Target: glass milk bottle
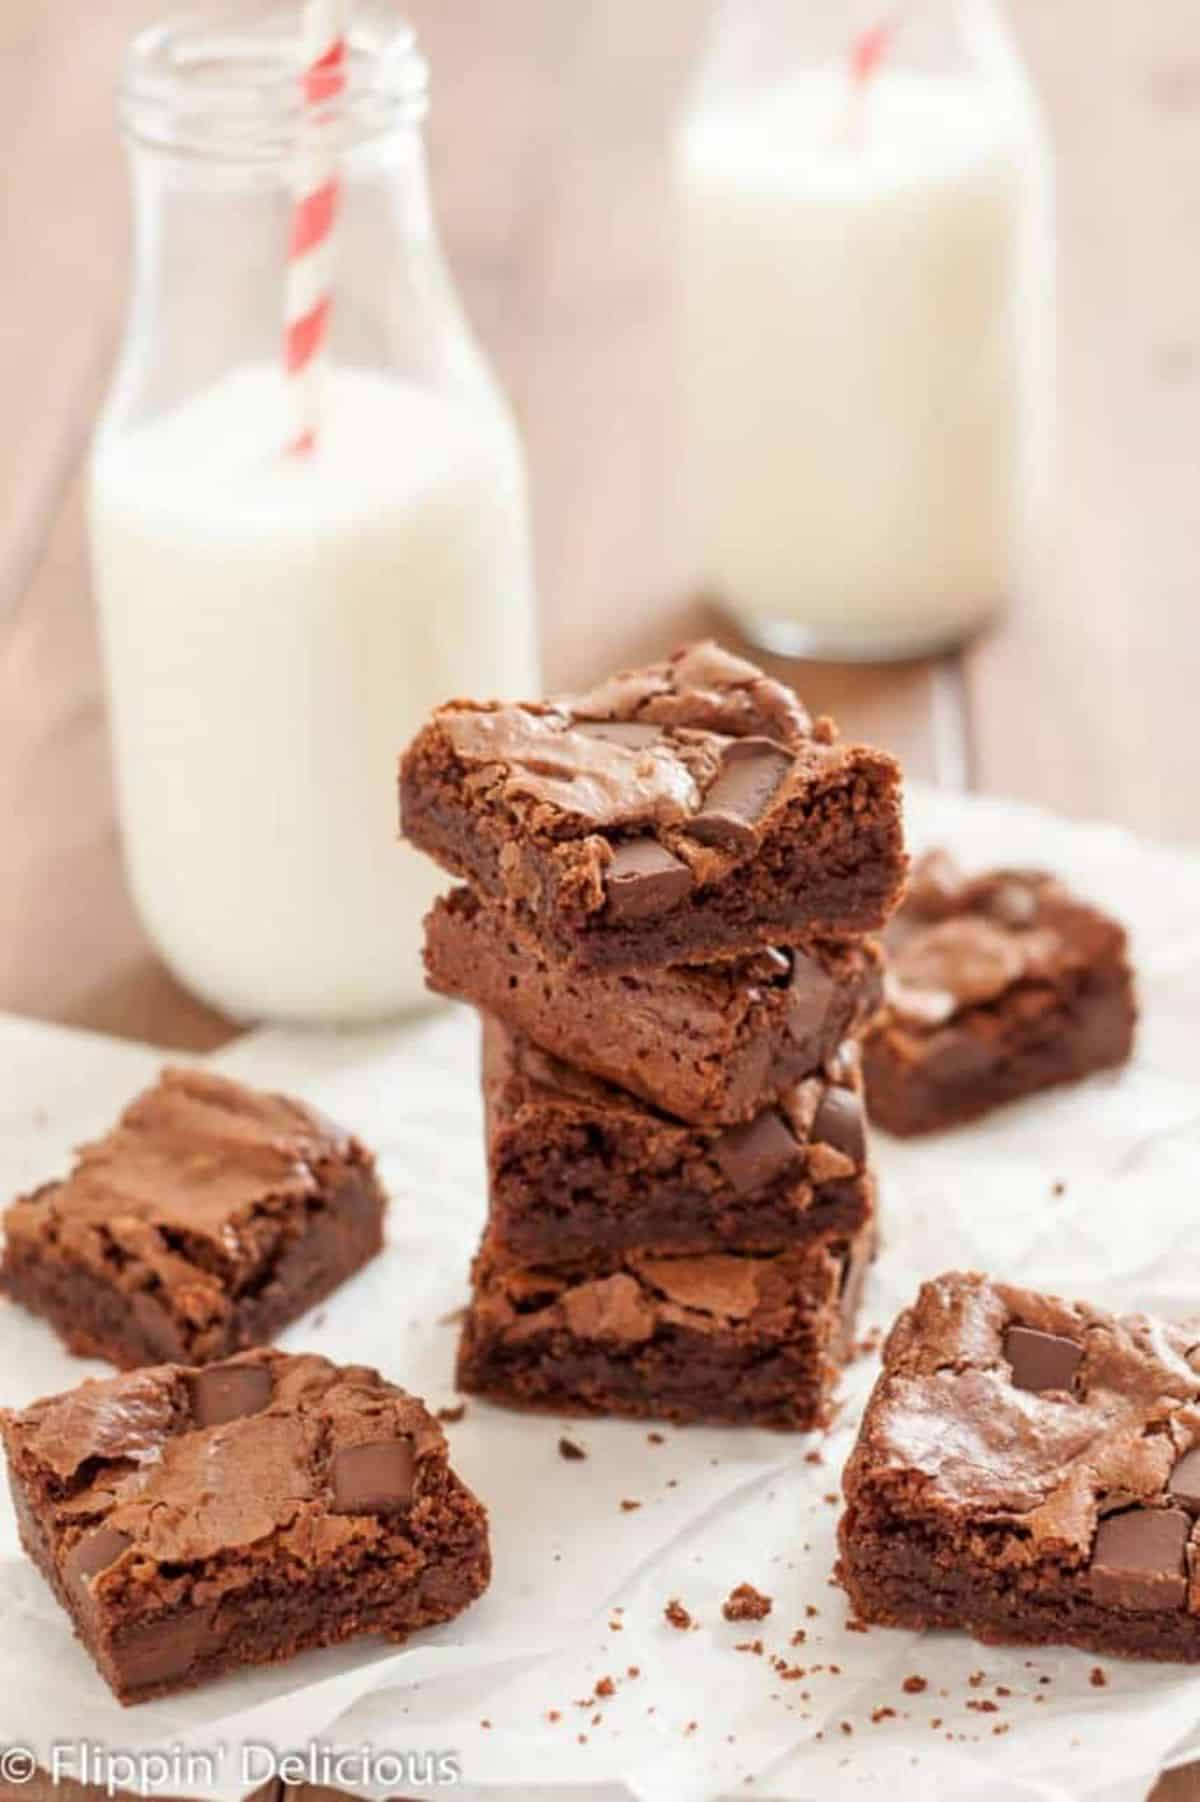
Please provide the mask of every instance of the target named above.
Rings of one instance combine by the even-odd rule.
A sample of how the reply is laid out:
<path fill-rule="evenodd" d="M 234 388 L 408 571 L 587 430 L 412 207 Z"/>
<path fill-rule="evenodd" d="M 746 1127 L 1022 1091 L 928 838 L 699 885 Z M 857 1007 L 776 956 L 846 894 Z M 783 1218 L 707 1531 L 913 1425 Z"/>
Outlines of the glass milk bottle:
<path fill-rule="evenodd" d="M 1035 540 L 1047 468 L 1052 386 L 1052 195 L 1049 157 L 1036 104 L 1000 16 L 986 0 L 927 0 L 874 13 L 848 5 L 814 9 L 790 0 L 732 0 L 718 10 L 709 55 L 675 144 L 680 376 L 697 573 L 754 642 L 787 655 L 894 658 L 948 648 L 978 627 L 1018 588 Z"/>
<path fill-rule="evenodd" d="M 420 921 L 440 883 L 436 870 L 397 840 L 396 757 L 430 707 L 455 694 L 514 696 L 539 691 L 522 454 L 510 418 L 463 320 L 433 227 L 424 158 L 425 70 L 409 30 L 357 8 L 336 120 L 339 191 L 328 329 L 312 450 L 288 452 L 292 402 L 283 373 L 283 310 L 301 108 L 297 6 L 227 30 L 186 23 L 150 30 L 132 44 L 120 100 L 134 189 L 135 259 L 126 340 L 92 452 L 90 520 L 126 859 L 136 903 L 155 946 L 184 984 L 236 1018 L 339 1022 L 384 1017 L 423 1000 Z"/>

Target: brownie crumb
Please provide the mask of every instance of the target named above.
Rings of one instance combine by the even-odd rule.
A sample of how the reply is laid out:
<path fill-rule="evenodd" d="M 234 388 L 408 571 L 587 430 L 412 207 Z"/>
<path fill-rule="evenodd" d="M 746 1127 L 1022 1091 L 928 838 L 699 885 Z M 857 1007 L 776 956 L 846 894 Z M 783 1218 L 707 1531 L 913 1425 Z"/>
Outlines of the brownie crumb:
<path fill-rule="evenodd" d="M 760 1592 L 748 1582 L 742 1582 L 732 1590 L 722 1606 L 722 1612 L 725 1619 L 732 1622 L 761 1621 L 769 1615 L 773 1606 L 773 1598 Z"/>
<path fill-rule="evenodd" d="M 840 1727 L 843 1734 L 848 1736 L 853 1733 L 853 1726 L 849 1721 L 844 1720 L 840 1722 Z"/>
<path fill-rule="evenodd" d="M 801 1680 L 807 1673 L 807 1669 L 798 1665 L 788 1665 L 784 1659 L 777 1657 L 772 1660 L 772 1665 L 777 1674 L 783 1681 L 790 1682 Z"/>
<path fill-rule="evenodd" d="M 609 1698 L 615 1694 L 615 1684 L 611 1676 L 602 1676 L 595 1684 L 595 1696 L 603 1698 Z"/>
<path fill-rule="evenodd" d="M 608 1624 L 610 1631 L 619 1631 L 623 1630 L 623 1623 L 618 1620 L 610 1620 Z"/>
<path fill-rule="evenodd" d="M 987 1674 L 982 1670 L 977 1670 L 969 1675 L 968 1682 L 971 1688 L 979 1688 L 985 1680 Z"/>
<path fill-rule="evenodd" d="M 558 1440 L 558 1451 L 561 1458 L 568 1461 L 578 1461 L 585 1460 L 588 1455 L 584 1447 L 564 1436 Z"/>
<path fill-rule="evenodd" d="M 649 1444 L 660 1445 L 665 1443 L 665 1435 L 657 1431 L 650 1431 L 647 1435 L 647 1440 Z"/>
<path fill-rule="evenodd" d="M 1060 1179 L 1055 1181 L 1052 1185 L 1052 1194 L 1056 1197 L 1060 1197 L 1066 1192 L 1066 1182 Z"/>
<path fill-rule="evenodd" d="M 870 1718 L 873 1724 L 878 1724 L 887 1719 L 896 1718 L 896 1710 L 889 1706 L 884 1705 L 873 1710 Z"/>
<path fill-rule="evenodd" d="M 816 1449 L 812 1449 L 805 1454 L 805 1462 L 810 1465 L 815 1466 L 823 1465 L 825 1461 L 821 1452 Z"/>
<path fill-rule="evenodd" d="M 738 1652 L 749 1653 L 762 1656 L 764 1649 L 764 1642 L 760 1637 L 749 1641 L 736 1642 L 733 1649 Z"/>
<path fill-rule="evenodd" d="M 818 1617 L 819 1612 L 818 1608 L 810 1603 L 805 1605 L 805 1616 L 810 1619 Z"/>
<path fill-rule="evenodd" d="M 1106 1674 L 1102 1667 L 1096 1666 L 1090 1671 L 1089 1680 L 1091 1685 L 1098 1688 L 1107 1686 L 1108 1679 Z"/>
<path fill-rule="evenodd" d="M 687 1631 L 693 1626 L 692 1616 L 678 1598 L 673 1598 L 664 1606 L 664 1617 L 670 1625 L 680 1631 Z"/>
<path fill-rule="evenodd" d="M 640 1677 L 640 1667 L 630 1664 L 627 1668 L 627 1676 L 631 1679 L 636 1679 Z"/>
<path fill-rule="evenodd" d="M 912 1695 L 923 1693 L 927 1687 L 927 1681 L 922 1676 L 911 1674 L 904 1679 L 901 1687 L 904 1693 Z"/>
<path fill-rule="evenodd" d="M 460 1402 L 456 1404 L 441 1407 L 436 1412 L 436 1416 L 439 1422 L 446 1424 L 457 1424 L 463 1420 L 467 1411 L 467 1406 L 465 1402 Z"/>
<path fill-rule="evenodd" d="M 1000 1723 L 993 1725 L 992 1730 L 993 1735 L 999 1736 L 1008 1733 L 1010 1729 L 1010 1723 Z"/>
<path fill-rule="evenodd" d="M 867 1623 L 855 1617 L 848 1617 L 844 1624 L 846 1631 L 862 1634 L 866 1634 L 869 1630 Z"/>
<path fill-rule="evenodd" d="M 620 1503 L 621 1512 L 630 1512 L 635 1511 L 641 1508 L 642 1504 L 639 1500 L 631 1499 L 622 1499 Z"/>
<path fill-rule="evenodd" d="M 797 1647 L 805 1643 L 807 1639 L 807 1634 L 805 1630 L 797 1628 L 790 1637 L 789 1642 L 790 1647 Z"/>
<path fill-rule="evenodd" d="M 546 1718 L 549 1723 L 554 1724 L 561 1721 L 561 1712 L 556 1709 L 552 1709 L 547 1712 Z"/>
<path fill-rule="evenodd" d="M 974 1699 L 967 1701 L 966 1706 L 969 1710 L 981 1713 L 999 1713 L 999 1707 L 997 1703 L 989 1699 Z"/>

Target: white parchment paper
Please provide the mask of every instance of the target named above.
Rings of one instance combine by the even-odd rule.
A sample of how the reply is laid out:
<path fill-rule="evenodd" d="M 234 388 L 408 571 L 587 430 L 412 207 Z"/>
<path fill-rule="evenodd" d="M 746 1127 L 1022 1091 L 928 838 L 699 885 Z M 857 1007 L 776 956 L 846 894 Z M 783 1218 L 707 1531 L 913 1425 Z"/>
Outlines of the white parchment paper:
<path fill-rule="evenodd" d="M 1141 1666 L 1079 1654 L 983 1648 L 960 1636 L 847 1631 L 845 1599 L 830 1583 L 840 1470 L 878 1362 L 867 1355 L 849 1373 L 841 1422 L 826 1439 L 670 1428 L 518 1417 L 473 1401 L 450 1432 L 455 1465 L 491 1508 L 496 1576 L 487 1598 L 460 1620 L 399 1651 L 374 1642 L 228 1678 L 184 1698 L 122 1710 L 111 1697 L 18 1545 L 8 1503 L 0 1504 L 0 1742 L 30 1745 L 45 1762 L 62 1741 L 173 1753 L 172 1794 L 231 1802 L 269 1770 L 246 1745 L 304 1749 L 315 1739 L 346 1752 L 456 1753 L 462 1796 L 687 1802 L 745 1794 L 803 1802 L 886 1794 L 935 1802 L 1135 1802 L 1162 1766 L 1180 1760 L 1200 1719 L 1200 1679 L 1183 1667 Z M 1131 924 L 1145 1013 L 1136 1063 L 1122 1073 L 1006 1110 L 981 1125 L 906 1146 L 877 1134 L 885 1242 L 868 1291 L 866 1323 L 886 1324 L 928 1274 L 963 1265 L 1109 1304 L 1200 1315 L 1200 858 L 1008 804 L 917 792 L 908 805 L 913 844 L 949 843 L 968 866 L 1049 864 Z M 447 1010 L 406 1027 L 361 1034 L 254 1033 L 211 1061 L 234 1075 L 305 1096 L 358 1131 L 377 1151 L 393 1199 L 386 1255 L 287 1335 L 284 1344 L 376 1365 L 436 1406 L 453 1403 L 454 1322 L 485 1209 L 475 1021 Z M 0 1019 L 0 1195 L 6 1197 L 61 1170 L 74 1143 L 99 1131 L 163 1062 L 157 1051 Z M 14 1406 L 104 1370 L 67 1357 L 45 1326 L 0 1302 L 0 1399 Z M 772 1614 L 757 1627 L 724 1622 L 720 1603 L 743 1580 L 773 1597 Z M 436 1793 L 343 1765 L 332 1775 L 362 1795 Z M 215 1769 L 190 1782 L 178 1755 L 189 1748 L 216 1754 Z M 664 1603 L 679 1597 L 695 1624 L 683 1632 L 664 1621 Z M 567 1463 L 556 1449 L 564 1431 L 588 1452 Z"/>

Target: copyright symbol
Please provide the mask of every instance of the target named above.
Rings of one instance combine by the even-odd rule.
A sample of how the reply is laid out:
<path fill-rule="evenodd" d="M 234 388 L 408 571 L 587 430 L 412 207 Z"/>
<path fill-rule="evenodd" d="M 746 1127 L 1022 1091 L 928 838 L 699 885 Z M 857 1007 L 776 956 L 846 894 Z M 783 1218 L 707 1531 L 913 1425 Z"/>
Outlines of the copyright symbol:
<path fill-rule="evenodd" d="M 32 1751 L 19 1744 L 0 1748 L 0 1780 L 16 1785 L 23 1785 L 31 1781 L 37 1772 L 36 1760 Z"/>

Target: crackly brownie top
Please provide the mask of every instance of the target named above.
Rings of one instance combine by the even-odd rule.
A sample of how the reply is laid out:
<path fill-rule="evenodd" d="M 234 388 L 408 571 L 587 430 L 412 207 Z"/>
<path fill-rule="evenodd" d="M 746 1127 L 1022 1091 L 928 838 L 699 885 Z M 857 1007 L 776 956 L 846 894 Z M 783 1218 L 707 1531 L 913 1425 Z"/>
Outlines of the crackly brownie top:
<path fill-rule="evenodd" d="M 199 1369 L 167 1364 L 93 1382 L 1 1417 L 9 1454 L 26 1485 L 42 1495 L 37 1511 L 48 1523 L 67 1585 L 92 1587 L 100 1573 L 144 1585 L 148 1560 L 157 1565 L 186 1565 L 273 1540 L 282 1552 L 303 1562 L 316 1561 L 353 1538 L 372 1533 L 379 1518 L 404 1512 L 439 1480 L 447 1462 L 444 1434 L 420 1402 L 364 1366 L 337 1367 L 321 1357 L 259 1350 Z"/>
<path fill-rule="evenodd" d="M 9 1235 L 49 1234 L 80 1242 L 96 1231 L 121 1241 L 128 1255 L 145 1256 L 152 1240 L 158 1251 L 166 1251 L 163 1235 L 179 1228 L 193 1241 L 207 1242 L 221 1262 L 238 1261 L 240 1230 L 260 1206 L 299 1203 L 321 1192 L 329 1173 L 351 1163 L 369 1167 L 368 1156 L 352 1137 L 299 1101 L 251 1089 L 215 1074 L 185 1069 L 166 1069 L 156 1084 L 133 1101 L 112 1131 L 80 1151 L 69 1177 L 13 1204 L 4 1220 Z"/>
<path fill-rule="evenodd" d="M 950 1273 L 923 1286 L 914 1305 L 900 1316 L 885 1347 L 883 1373 L 871 1398 L 845 1480 L 847 1498 L 905 1519 L 935 1523 L 970 1538 L 973 1556 L 1012 1564 L 1045 1555 L 1088 1568 L 1091 1585 L 1132 1606 L 1183 1605 L 1184 1544 L 1200 1506 L 1200 1332 L 1139 1315 L 1123 1316 L 997 1283 L 977 1274 Z M 1176 1594 L 1171 1604 L 1133 1601 L 1135 1583 Z"/>
<path fill-rule="evenodd" d="M 524 1266 L 511 1263 L 487 1237 L 476 1261 L 474 1315 L 515 1343 L 558 1331 L 621 1348 L 645 1343 L 663 1328 L 684 1327 L 706 1336 L 742 1333 L 782 1338 L 792 1329 L 797 1310 L 811 1308 L 814 1298 L 837 1301 L 846 1263 L 866 1233 L 853 1242 L 816 1239 L 775 1254 L 718 1253 L 658 1256 L 651 1252 L 613 1254 L 596 1261 L 594 1269 L 584 1265 Z"/>
<path fill-rule="evenodd" d="M 710 1128 L 683 1124 L 631 1095 L 540 1050 L 521 1033 L 490 1016 L 484 1016 L 483 1077 L 486 1094 L 499 1100 L 509 1117 L 524 1108 L 544 1108 L 552 1118 L 547 1130 L 555 1139 L 575 1121 L 598 1121 L 616 1134 L 636 1132 L 650 1170 L 661 1171 L 678 1162 L 688 1147 L 696 1158 L 711 1157 L 725 1183 L 738 1194 L 752 1194 L 794 1171 L 815 1185 L 852 1177 L 866 1163 L 866 1136 L 858 1045 L 848 1040 L 821 1074 L 804 1078 L 786 1089 L 778 1102 L 739 1126 Z"/>
<path fill-rule="evenodd" d="M 851 755 L 837 747 L 831 721 L 812 721 L 794 693 L 753 666 L 707 640 L 686 648 L 664 662 L 612 678 L 589 692 L 551 701 L 508 704 L 455 701 L 436 711 L 432 731 L 444 739 L 478 806 L 499 809 L 516 835 L 551 845 L 595 837 L 597 905 L 607 896 L 610 919 L 639 919 L 665 910 L 753 853 L 778 814 L 818 771 Z"/>
<path fill-rule="evenodd" d="M 885 988 L 889 1018 L 910 1034 L 937 1033 L 963 1013 L 996 1001 L 1020 986 L 1057 985 L 1070 974 L 1124 956 L 1125 936 L 1122 927 L 1071 895 L 1050 873 L 1033 870 L 998 870 L 967 879 L 949 855 L 941 850 L 928 853 L 915 864 L 906 900 L 884 933 L 888 964 Z"/>

